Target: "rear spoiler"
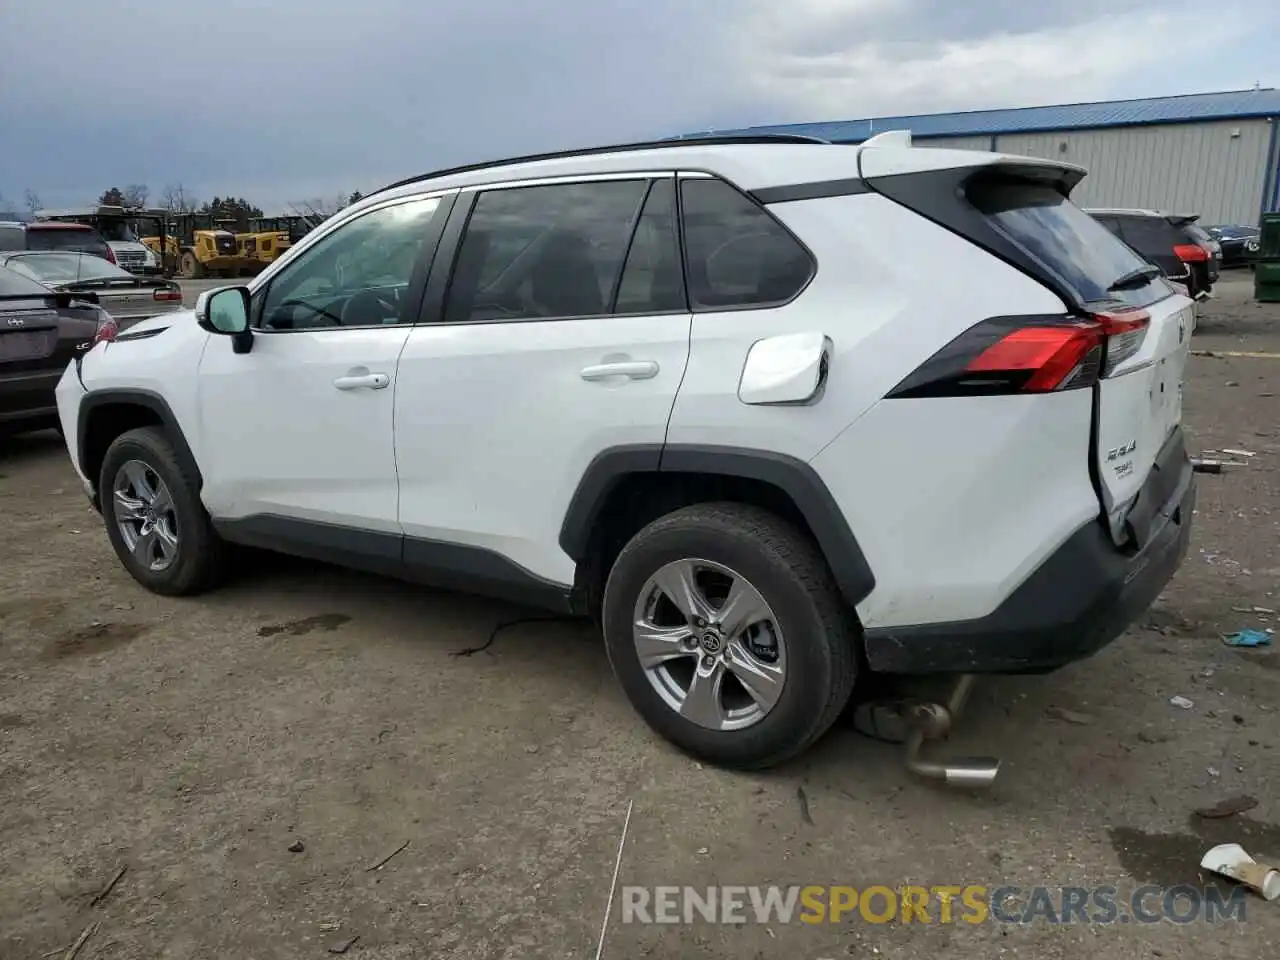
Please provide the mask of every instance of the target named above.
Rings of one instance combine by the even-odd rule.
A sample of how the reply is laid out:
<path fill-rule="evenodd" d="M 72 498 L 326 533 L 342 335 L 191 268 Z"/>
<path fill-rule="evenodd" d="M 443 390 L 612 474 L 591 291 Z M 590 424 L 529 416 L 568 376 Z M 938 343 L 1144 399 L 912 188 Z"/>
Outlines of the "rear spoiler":
<path fill-rule="evenodd" d="M 96 305 L 100 302 L 97 294 L 89 291 L 84 292 L 60 291 L 51 290 L 42 294 L 0 294 L 0 302 L 36 301 L 53 299 L 57 308 L 64 308 L 70 306 L 72 302 L 78 301 L 91 303 Z"/>
<path fill-rule="evenodd" d="M 1200 218 L 1200 214 L 1182 215 L 1174 215 L 1170 214 L 1165 219 L 1173 226 L 1183 226 L 1194 223 Z"/>

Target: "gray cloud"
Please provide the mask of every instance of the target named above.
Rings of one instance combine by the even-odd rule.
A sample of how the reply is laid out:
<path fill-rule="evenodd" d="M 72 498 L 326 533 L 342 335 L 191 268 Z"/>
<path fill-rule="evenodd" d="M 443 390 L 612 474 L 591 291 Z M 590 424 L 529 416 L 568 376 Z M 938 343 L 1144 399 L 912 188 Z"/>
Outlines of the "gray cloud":
<path fill-rule="evenodd" d="M 1216 89 L 1244 81 L 1240 37 L 1277 18 L 1266 0 L 1228 0 L 1194 30 L 1176 3 L 1147 0 L 1052 0 L 1039 4 L 992 0 L 953 5 L 939 0 L 547 0 L 537 5 L 508 0 L 272 0 L 224 0 L 215 6 L 159 0 L 64 0 L 10 5 L 1 18 L 0 191 L 13 200 L 29 185 L 50 201 L 87 200 L 110 184 L 183 182 L 198 193 L 233 192 L 270 204 L 376 185 L 423 170 L 502 155 L 782 120 L 851 118 L 872 114 L 1180 91 L 1147 88 L 1178 81 Z M 1204 66 L 1205 29 L 1233 54 Z M 1273 56 L 1257 69 L 1277 70 Z"/>

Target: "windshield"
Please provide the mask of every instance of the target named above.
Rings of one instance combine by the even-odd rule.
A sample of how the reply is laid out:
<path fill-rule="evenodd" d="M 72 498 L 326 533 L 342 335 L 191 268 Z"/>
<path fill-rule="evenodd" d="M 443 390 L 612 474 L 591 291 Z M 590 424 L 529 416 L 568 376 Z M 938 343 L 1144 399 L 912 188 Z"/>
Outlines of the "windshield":
<path fill-rule="evenodd" d="M 50 291 L 45 287 L 29 278 L 11 269 L 7 266 L 0 265 L 0 296 L 30 295 L 34 297 L 45 297 L 50 295 Z"/>
<path fill-rule="evenodd" d="M 1137 272 L 1150 269 L 1151 263 L 1051 186 L 1011 180 L 996 180 L 978 184 L 969 190 L 969 200 L 992 220 L 1001 231 L 1054 274 L 1085 302 L 1115 302 L 1130 306 L 1145 306 L 1169 295 L 1173 291 L 1157 273 L 1144 282 L 1133 281 L 1124 285 L 1124 289 L 1113 289 L 1117 281 L 1134 277 Z"/>
<path fill-rule="evenodd" d="M 92 255 L 68 252 L 64 253 L 53 253 L 12 258 L 8 263 L 11 268 L 44 283 L 55 284 L 73 283 L 79 281 L 103 279 L 133 279 L 130 274 L 105 260 Z"/>
<path fill-rule="evenodd" d="M 125 221 L 105 221 L 99 225 L 99 231 L 108 242 L 136 242 L 139 236 L 132 225 Z"/>

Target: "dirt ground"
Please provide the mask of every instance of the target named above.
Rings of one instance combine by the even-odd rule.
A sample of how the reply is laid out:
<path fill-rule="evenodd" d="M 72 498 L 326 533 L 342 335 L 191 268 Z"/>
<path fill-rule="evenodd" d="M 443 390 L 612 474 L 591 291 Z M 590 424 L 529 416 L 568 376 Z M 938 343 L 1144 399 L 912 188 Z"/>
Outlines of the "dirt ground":
<path fill-rule="evenodd" d="M 534 621 L 506 629 L 484 653 L 456 656 L 525 611 L 281 558 L 259 559 L 223 591 L 189 602 L 145 594 L 121 569 L 53 434 L 13 440 L 0 455 L 0 515 L 4 522 L 0 590 L 0 959 L 33 960 L 69 946 L 95 922 L 79 958 L 318 958 L 358 935 L 347 955 L 372 958 L 595 957 L 628 804 L 633 804 L 618 885 L 808 884 L 1117 886 L 1203 884 L 1197 862 L 1211 843 L 1229 840 L 1280 859 L 1280 648 L 1245 651 L 1224 646 L 1220 633 L 1280 621 L 1252 607 L 1280 609 L 1280 360 L 1194 357 L 1184 407 L 1194 449 L 1244 448 L 1257 454 L 1230 475 L 1201 477 L 1194 543 L 1184 568 L 1147 618 L 1098 657 L 1047 677 L 982 681 L 948 752 L 1001 755 L 1006 764 L 992 790 L 967 794 L 916 782 L 900 766 L 897 750 L 840 727 L 800 761 L 766 776 L 735 775 L 696 765 L 647 733 L 612 682 L 601 644 L 585 625 Z M 978 924 L 673 925 L 624 924 L 615 903 L 604 957 L 974 957 L 1273 957 L 1280 946 L 1280 904 L 1251 900 L 1243 923 Z M 1280 351 L 1280 307 L 1252 304 L 1246 278 L 1231 277 L 1204 311 L 1196 349 Z M 1195 809 L 1244 793 L 1258 800 L 1252 811 L 1215 821 L 1195 817 Z M 128 868 L 108 894 L 92 901 L 121 867 Z"/>

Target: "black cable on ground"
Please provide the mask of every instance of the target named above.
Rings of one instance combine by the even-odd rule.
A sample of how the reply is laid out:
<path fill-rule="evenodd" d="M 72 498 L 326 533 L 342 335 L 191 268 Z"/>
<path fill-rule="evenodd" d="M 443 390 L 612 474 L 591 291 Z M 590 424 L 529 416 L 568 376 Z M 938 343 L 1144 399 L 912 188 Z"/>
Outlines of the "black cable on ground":
<path fill-rule="evenodd" d="M 554 615 L 550 616 L 527 617 L 501 622 L 494 626 L 485 642 L 479 646 L 466 648 L 452 652 L 449 656 L 458 657 L 469 657 L 477 653 L 488 651 L 501 631 L 514 626 L 535 623 L 568 622 L 579 622 L 581 618 L 567 615 Z"/>

